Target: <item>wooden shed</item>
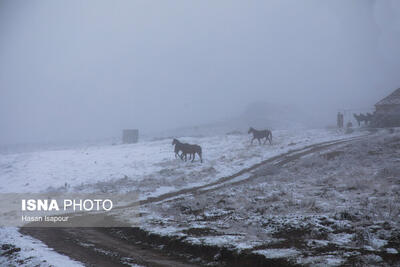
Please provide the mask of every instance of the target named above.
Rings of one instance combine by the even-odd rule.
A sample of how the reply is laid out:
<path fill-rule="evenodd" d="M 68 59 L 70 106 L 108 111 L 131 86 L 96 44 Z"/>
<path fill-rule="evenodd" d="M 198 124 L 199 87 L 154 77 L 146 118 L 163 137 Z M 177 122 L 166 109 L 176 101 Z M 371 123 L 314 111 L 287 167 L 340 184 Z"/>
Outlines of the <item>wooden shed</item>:
<path fill-rule="evenodd" d="M 385 113 L 392 112 L 400 110 L 400 88 L 398 89 L 397 89 L 391 94 L 380 101 L 376 104 L 375 103 L 376 112 L 379 113 Z"/>
<path fill-rule="evenodd" d="M 391 94 L 380 101 L 375 105 L 376 111 L 374 114 L 372 122 L 372 126 L 380 128 L 383 127 L 400 127 L 400 88 L 397 89 Z"/>

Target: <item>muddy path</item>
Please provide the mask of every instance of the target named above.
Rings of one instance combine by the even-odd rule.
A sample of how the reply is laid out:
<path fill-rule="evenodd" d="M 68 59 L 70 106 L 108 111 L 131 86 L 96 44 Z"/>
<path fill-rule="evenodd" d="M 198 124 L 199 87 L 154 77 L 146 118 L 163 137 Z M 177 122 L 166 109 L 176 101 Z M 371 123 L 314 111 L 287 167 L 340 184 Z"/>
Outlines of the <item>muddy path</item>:
<path fill-rule="evenodd" d="M 82 263 L 87 266 L 130 266 L 135 264 L 145 266 L 198 266 L 190 263 L 188 259 L 182 256 L 169 255 L 161 250 L 152 248 L 147 245 L 124 241 L 106 233 L 109 228 L 23 228 L 21 233 L 30 235 L 41 240 L 58 252 L 66 255 Z"/>
<path fill-rule="evenodd" d="M 219 264 L 230 266 L 241 266 L 245 265 L 260 266 L 272 265 L 279 266 L 288 266 L 289 262 L 269 262 L 265 258 L 255 255 L 238 255 L 216 247 L 203 247 L 189 246 L 176 239 L 149 234 L 138 228 L 59 228 L 53 227 L 49 228 L 23 227 L 20 232 L 31 236 L 40 240 L 59 253 L 66 255 L 73 259 L 81 262 L 88 266 L 129 266 L 136 264 L 147 266 L 200 266 L 214 261 L 213 256 L 217 252 L 224 255 L 223 261 L 219 260 Z M 218 190 L 222 187 L 245 183 L 257 177 L 257 171 L 271 166 L 280 167 L 303 156 L 322 151 L 366 137 L 364 136 L 320 143 L 298 149 L 270 158 L 227 177 L 223 177 L 210 184 L 188 188 L 139 201 L 122 207 L 118 207 L 114 209 L 122 209 L 139 205 L 173 200 L 174 198 L 192 194 L 200 194 L 211 191 Z"/>

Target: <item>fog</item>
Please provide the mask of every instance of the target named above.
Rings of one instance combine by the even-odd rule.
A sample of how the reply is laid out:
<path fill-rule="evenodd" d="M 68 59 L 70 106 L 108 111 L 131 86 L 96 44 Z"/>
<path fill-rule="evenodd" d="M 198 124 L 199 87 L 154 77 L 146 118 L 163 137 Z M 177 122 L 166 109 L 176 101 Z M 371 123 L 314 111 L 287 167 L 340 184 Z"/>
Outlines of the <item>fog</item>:
<path fill-rule="evenodd" d="M 271 116 L 279 116 L 282 110 L 302 116 L 291 116 L 294 125 L 303 124 L 309 127 L 323 127 L 334 124 L 337 111 L 341 109 L 362 110 L 372 108 L 376 102 L 400 86 L 400 1 L 348 0 L 326 1 L 317 0 L 235 1 L 98 1 L 34 1 L 2 0 L 0 4 L 0 144 L 40 142 L 57 142 L 119 136 L 122 128 L 139 128 L 141 132 L 150 133 L 181 127 L 209 124 L 242 116 L 254 102 L 276 107 L 280 112 L 271 112 Z"/>

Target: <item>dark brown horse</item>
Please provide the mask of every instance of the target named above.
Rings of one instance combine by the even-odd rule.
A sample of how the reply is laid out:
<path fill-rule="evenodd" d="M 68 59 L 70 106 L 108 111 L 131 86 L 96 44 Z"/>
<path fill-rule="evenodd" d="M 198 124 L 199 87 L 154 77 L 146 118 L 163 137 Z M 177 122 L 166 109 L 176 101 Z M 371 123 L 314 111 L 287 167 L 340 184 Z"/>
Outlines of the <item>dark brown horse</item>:
<path fill-rule="evenodd" d="M 178 140 L 177 139 L 173 139 L 172 145 L 175 145 L 175 150 L 174 148 L 175 156 L 175 157 L 179 156 L 182 160 L 187 161 L 187 156 L 189 153 L 189 160 L 194 161 L 196 153 L 199 155 L 202 164 L 203 160 L 202 159 L 202 149 L 199 145 L 193 144 L 182 143 Z M 179 153 L 181 150 L 182 154 L 180 156 Z"/>
<path fill-rule="evenodd" d="M 252 133 L 253 135 L 253 139 L 251 140 L 251 144 L 253 144 L 253 142 L 256 138 L 259 142 L 260 145 L 261 143 L 261 139 L 265 139 L 263 144 L 265 144 L 267 140 L 268 140 L 271 145 L 272 143 L 272 135 L 271 131 L 267 129 L 265 130 L 257 130 L 251 127 L 249 128 L 248 134 Z"/>

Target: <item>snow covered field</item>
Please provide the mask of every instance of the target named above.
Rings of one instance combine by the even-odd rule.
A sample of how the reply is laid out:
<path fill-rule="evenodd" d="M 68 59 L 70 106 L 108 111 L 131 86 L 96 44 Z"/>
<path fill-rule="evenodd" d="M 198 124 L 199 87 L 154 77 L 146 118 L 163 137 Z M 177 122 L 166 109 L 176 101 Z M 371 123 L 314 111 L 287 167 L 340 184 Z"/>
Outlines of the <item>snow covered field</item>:
<path fill-rule="evenodd" d="M 46 151 L 0 155 L 0 193 L 25 192 L 36 193 L 56 190 L 74 192 L 124 192 L 135 191 L 141 194 L 143 198 L 150 194 L 166 192 L 193 185 L 208 183 L 216 178 L 226 176 L 273 156 L 314 143 L 349 137 L 332 130 L 299 130 L 297 131 L 274 131 L 273 145 L 258 145 L 257 141 L 250 145 L 250 135 L 222 135 L 199 138 L 186 137 L 180 139 L 185 142 L 201 144 L 203 151 L 204 164 L 201 164 L 198 160 L 192 163 L 175 159 L 171 143 L 172 139 L 166 139 L 158 141 L 148 141 L 130 145 L 98 146 L 83 147 L 78 149 Z"/>
<path fill-rule="evenodd" d="M 227 176 L 261 161 L 294 149 L 304 147 L 310 144 L 350 137 L 334 130 L 300 130 L 296 131 L 274 131 L 273 145 L 258 145 L 257 141 L 250 146 L 250 136 L 246 134 L 232 135 L 222 135 L 198 138 L 188 137 L 180 139 L 185 142 L 201 144 L 203 151 L 204 164 L 197 160 L 193 163 L 175 159 L 171 143 L 172 139 L 167 139 L 156 141 L 148 141 L 130 145 L 93 146 L 64 150 L 52 150 L 24 153 L 6 154 L 0 155 L 0 193 L 33 193 L 53 191 L 66 192 L 100 192 L 107 193 L 130 192 L 139 193 L 141 199 L 189 187 L 210 183 L 221 177 Z M 53 253 L 37 240 L 22 236 L 13 228 L 0 228 L 1 243 L 23 248 L 21 251 L 28 254 L 13 256 L 17 259 L 34 257 L 34 262 L 53 257 Z M 33 245 L 37 255 L 29 254 Z M 66 260 L 60 256 L 59 261 Z M 354 136 L 361 134 L 355 132 Z"/>
<path fill-rule="evenodd" d="M 50 266 L 69 266 L 73 267 L 84 266 L 78 262 L 72 260 L 66 256 L 57 253 L 50 249 L 40 241 L 30 237 L 22 235 L 19 233 L 17 228 L 9 227 L 0 229 L 0 266 L 41 266 L 45 267 Z"/>
<path fill-rule="evenodd" d="M 283 258 L 293 263 L 310 265 L 333 266 L 345 264 L 366 266 L 397 264 L 400 245 L 400 184 L 400 132 L 389 132 L 381 131 L 362 140 L 342 145 L 289 162 L 281 168 L 267 165 L 254 173 L 256 179 L 231 187 L 227 186 L 219 190 L 182 197 L 168 202 L 149 204 L 142 207 L 144 215 L 142 228 L 153 233 L 175 237 L 189 244 L 215 246 L 259 254 L 271 259 Z"/>

